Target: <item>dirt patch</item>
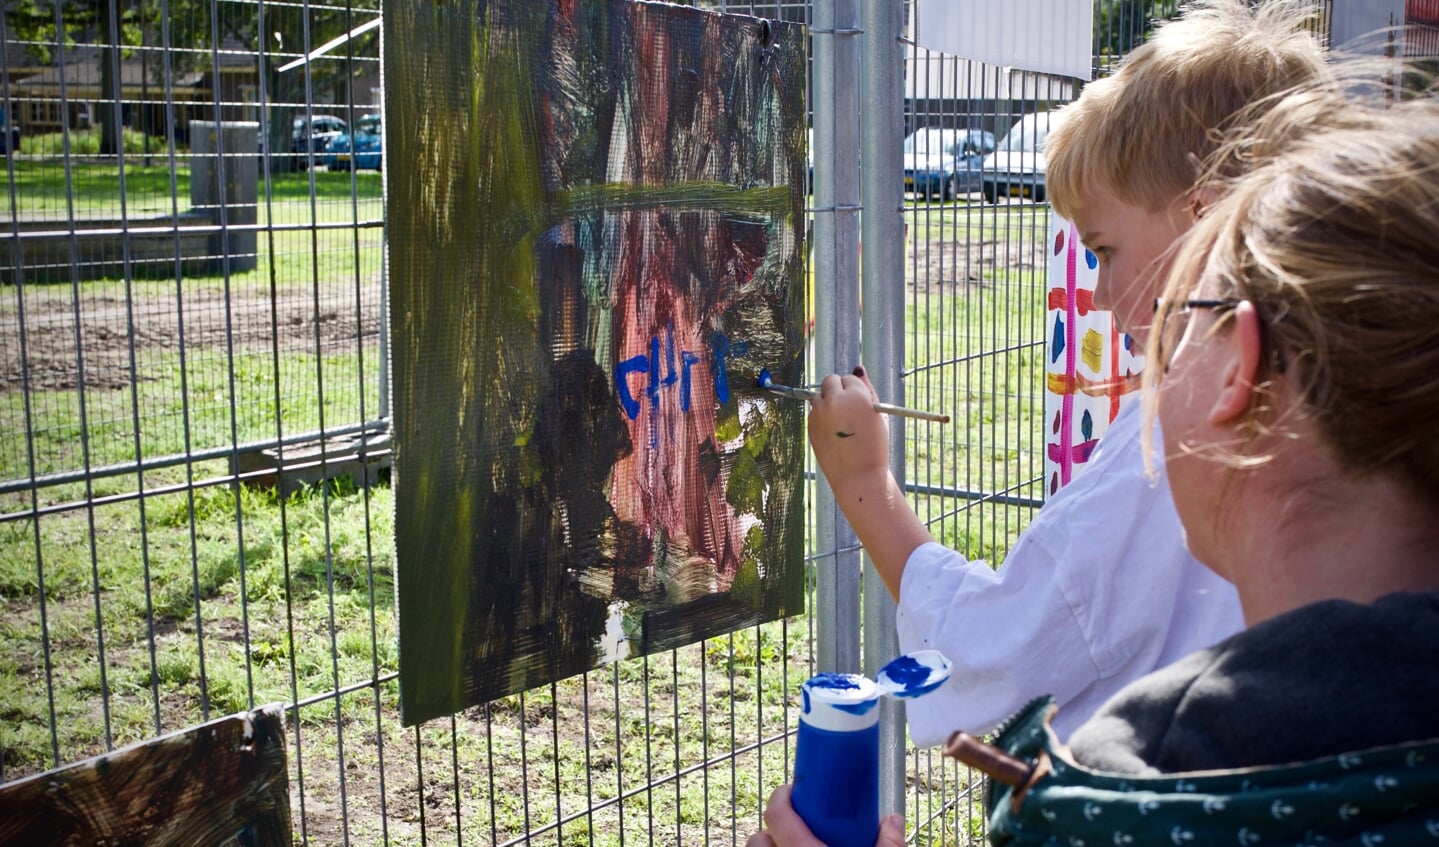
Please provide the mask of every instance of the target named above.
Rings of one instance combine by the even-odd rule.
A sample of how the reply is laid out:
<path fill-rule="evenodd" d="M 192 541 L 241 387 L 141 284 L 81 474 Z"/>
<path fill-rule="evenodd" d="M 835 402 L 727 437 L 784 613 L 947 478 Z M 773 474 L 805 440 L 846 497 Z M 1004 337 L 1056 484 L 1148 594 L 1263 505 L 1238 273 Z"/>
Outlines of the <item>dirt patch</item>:
<path fill-rule="evenodd" d="M 1007 270 L 1012 277 L 1043 271 L 1046 260 L 1043 241 L 1017 240 L 931 241 L 908 245 L 905 259 L 907 288 L 914 293 L 962 293 L 967 286 L 980 285 L 992 280 L 996 271 Z"/>
<path fill-rule="evenodd" d="M 377 281 L 362 286 L 357 297 L 353 282 L 321 283 L 315 288 L 290 286 L 274 294 L 262 289 L 233 289 L 204 285 L 164 294 L 152 293 L 126 297 L 122 283 L 85 283 L 77 289 L 67 285 L 25 286 L 19 304 L 12 288 L 0 308 L 0 392 L 20 390 L 27 386 L 33 391 L 64 389 L 120 389 L 138 381 L 160 378 L 145 372 L 152 353 L 200 350 L 268 351 L 277 346 L 282 353 L 329 352 L 346 342 L 379 336 L 381 291 Z"/>
<path fill-rule="evenodd" d="M 376 280 L 361 286 L 357 297 L 353 282 L 322 283 L 316 288 L 290 286 L 275 293 L 256 287 L 229 290 L 211 283 L 160 294 L 154 285 L 145 286 L 149 293 L 127 297 L 122 283 L 85 283 L 78 290 L 68 285 L 27 286 L 19 303 L 12 288 L 0 304 L 0 392 L 29 390 L 124 389 L 132 383 L 161 378 L 146 371 L 154 352 L 205 351 L 266 352 L 277 346 L 281 353 L 329 352 L 355 340 L 379 336 L 381 289 Z M 960 292 L 993 278 L 995 270 L 1008 269 L 1011 273 L 1042 272 L 1045 248 L 1041 241 L 994 240 L 934 241 L 908 245 L 905 260 L 907 288 L 914 293 Z"/>

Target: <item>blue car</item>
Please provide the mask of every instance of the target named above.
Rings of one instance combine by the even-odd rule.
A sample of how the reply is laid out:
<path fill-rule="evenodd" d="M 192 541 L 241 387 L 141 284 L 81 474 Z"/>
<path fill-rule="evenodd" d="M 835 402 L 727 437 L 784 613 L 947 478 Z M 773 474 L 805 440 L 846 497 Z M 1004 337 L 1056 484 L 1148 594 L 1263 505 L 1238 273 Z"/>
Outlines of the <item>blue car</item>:
<path fill-rule="evenodd" d="M 903 141 L 904 190 L 920 194 L 927 199 L 937 196 L 945 201 L 980 188 L 981 166 L 985 156 L 995 149 L 995 137 L 991 132 L 975 129 L 935 128 L 920 128 Z"/>
<path fill-rule="evenodd" d="M 353 132 L 344 132 L 332 138 L 325 150 L 324 162 L 330 170 L 369 169 L 380 170 L 382 166 L 382 148 L 381 117 L 375 113 L 361 117 L 357 122 Z"/>

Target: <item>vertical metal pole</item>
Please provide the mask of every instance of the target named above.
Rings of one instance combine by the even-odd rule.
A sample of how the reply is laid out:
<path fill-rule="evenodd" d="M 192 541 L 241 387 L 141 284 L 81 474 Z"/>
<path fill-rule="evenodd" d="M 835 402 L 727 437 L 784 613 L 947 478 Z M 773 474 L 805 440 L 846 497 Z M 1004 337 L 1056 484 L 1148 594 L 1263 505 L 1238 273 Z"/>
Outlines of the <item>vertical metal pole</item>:
<path fill-rule="evenodd" d="M 902 182 L 903 91 L 902 0 L 869 0 L 864 5 L 860 54 L 863 84 L 861 111 L 861 200 L 865 211 L 862 221 L 862 356 L 877 392 L 882 400 L 903 404 L 904 398 L 900 372 L 903 367 L 904 297 Z M 894 603 L 872 565 L 864 568 L 863 598 L 864 670 L 870 677 L 898 653 Z M 881 704 L 880 735 L 880 803 L 883 812 L 904 812 L 905 732 L 903 704 L 885 697 Z M 904 418 L 890 418 L 890 464 L 900 484 L 904 482 Z"/>
<path fill-rule="evenodd" d="M 859 360 L 859 169 L 857 0 L 816 0 L 813 13 L 814 135 L 814 234 L 812 254 L 815 268 L 815 375 L 850 371 Z M 816 666 L 819 671 L 856 672 L 860 669 L 859 642 L 860 610 L 860 557 L 854 533 L 837 509 L 832 490 L 820 474 L 816 488 L 817 548 L 834 556 L 818 558 L 814 618 L 816 622 Z"/>
<path fill-rule="evenodd" d="M 383 220 L 379 310 L 380 314 L 378 349 L 379 366 L 378 371 L 378 420 L 385 422 L 387 426 L 387 435 L 392 435 L 395 429 L 390 425 L 390 377 L 391 367 L 389 353 L 390 335 L 390 300 L 388 224 L 388 186 L 393 170 L 386 166 L 382 186 L 382 210 Z M 384 113 L 383 100 L 386 53 L 384 39 L 385 26 L 379 28 L 379 65 L 381 104 L 380 113 Z M 382 137 L 381 150 L 389 149 L 387 134 L 388 121 L 382 121 L 381 130 Z"/>

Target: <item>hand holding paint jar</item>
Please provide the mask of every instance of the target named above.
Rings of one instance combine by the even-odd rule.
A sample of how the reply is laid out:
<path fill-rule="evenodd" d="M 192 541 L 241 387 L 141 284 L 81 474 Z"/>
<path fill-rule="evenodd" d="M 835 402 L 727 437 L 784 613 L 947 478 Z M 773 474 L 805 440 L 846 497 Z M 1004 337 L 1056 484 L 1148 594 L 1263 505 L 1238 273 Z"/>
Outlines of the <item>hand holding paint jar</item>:
<path fill-rule="evenodd" d="M 937 688 L 950 676 L 951 664 L 939 651 L 925 650 L 901 656 L 882 668 L 875 681 L 858 674 L 821 673 L 804 682 L 791 803 L 816 837 L 830 847 L 874 847 L 879 828 L 878 773 L 879 739 L 878 731 L 879 699 L 883 693 L 898 698 L 914 698 Z"/>

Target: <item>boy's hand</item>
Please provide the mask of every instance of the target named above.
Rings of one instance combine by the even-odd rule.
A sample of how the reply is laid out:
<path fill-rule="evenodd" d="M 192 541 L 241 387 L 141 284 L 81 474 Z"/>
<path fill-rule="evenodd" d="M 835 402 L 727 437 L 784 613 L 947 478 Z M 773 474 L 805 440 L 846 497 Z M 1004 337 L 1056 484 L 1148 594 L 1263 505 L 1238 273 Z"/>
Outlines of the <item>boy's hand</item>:
<path fill-rule="evenodd" d="M 778 787 L 771 795 L 765 809 L 764 816 L 768 828 L 753 835 L 746 841 L 746 847 L 826 847 L 812 833 L 790 804 L 791 785 L 786 784 Z M 896 814 L 887 817 L 882 821 L 875 847 L 905 847 L 903 818 Z"/>
<path fill-rule="evenodd" d="M 819 396 L 812 398 L 812 408 L 808 417 L 808 431 L 811 447 L 823 473 L 837 491 L 848 483 L 863 483 L 863 477 L 882 478 L 889 473 L 889 444 L 887 421 L 872 407 L 878 398 L 861 365 L 850 375 L 829 375 L 821 383 Z"/>
<path fill-rule="evenodd" d="M 908 504 L 889 467 L 889 428 L 884 416 L 873 408 L 878 398 L 861 365 L 856 367 L 853 375 L 825 377 L 818 396 L 812 398 L 808 424 L 810 445 L 840 507 L 893 599 L 897 601 L 904 567 L 914 549 L 934 539 Z"/>

